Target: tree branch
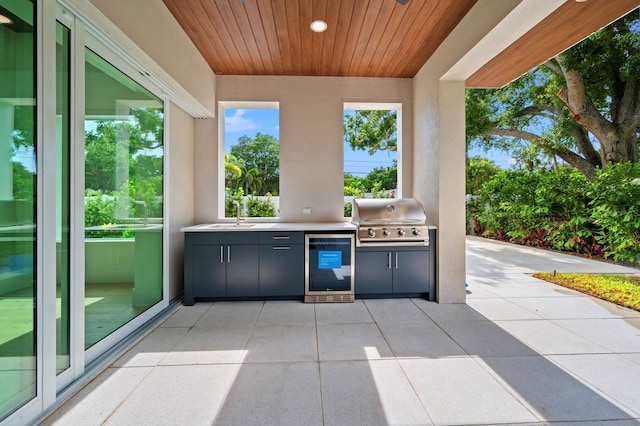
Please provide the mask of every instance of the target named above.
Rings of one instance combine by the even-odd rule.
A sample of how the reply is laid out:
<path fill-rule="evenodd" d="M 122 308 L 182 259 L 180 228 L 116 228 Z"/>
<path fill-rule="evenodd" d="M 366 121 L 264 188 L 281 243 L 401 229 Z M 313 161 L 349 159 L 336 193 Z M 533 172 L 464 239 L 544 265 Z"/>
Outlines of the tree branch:
<path fill-rule="evenodd" d="M 636 116 L 634 121 L 629 124 L 625 130 L 625 131 L 622 136 L 622 140 L 625 140 L 630 137 L 633 133 L 633 132 L 637 132 L 639 127 L 640 127 L 640 115 Z"/>
<path fill-rule="evenodd" d="M 619 113 L 619 123 L 624 123 L 625 121 L 634 120 L 634 116 L 640 115 L 639 113 L 640 109 L 640 101 L 638 100 L 640 92 L 640 85 L 637 78 L 633 76 L 630 76 L 626 82 L 624 93 L 620 102 Z"/>
<path fill-rule="evenodd" d="M 561 112 L 555 107 L 551 105 L 541 104 L 537 104 L 526 107 L 521 110 L 516 114 L 517 116 L 534 115 L 540 116 L 552 119 L 555 119 Z"/>
<path fill-rule="evenodd" d="M 591 162 L 568 149 L 554 147 L 549 140 L 531 132 L 515 129 L 492 128 L 482 133 L 486 135 L 504 136 L 513 137 L 529 141 L 531 143 L 538 145 L 561 158 L 569 164 L 575 167 L 589 179 L 593 179 L 596 174 L 596 168 Z"/>
<path fill-rule="evenodd" d="M 561 67 L 558 64 L 557 58 L 552 58 L 545 62 L 544 65 L 552 71 L 557 74 L 562 76 L 563 74 Z"/>
<path fill-rule="evenodd" d="M 573 137 L 577 145 L 579 150 L 587 161 L 595 167 L 600 168 L 603 166 L 601 157 L 598 151 L 594 148 L 592 143 L 589 137 L 588 131 L 582 127 L 578 125 L 576 125 L 573 132 Z"/>

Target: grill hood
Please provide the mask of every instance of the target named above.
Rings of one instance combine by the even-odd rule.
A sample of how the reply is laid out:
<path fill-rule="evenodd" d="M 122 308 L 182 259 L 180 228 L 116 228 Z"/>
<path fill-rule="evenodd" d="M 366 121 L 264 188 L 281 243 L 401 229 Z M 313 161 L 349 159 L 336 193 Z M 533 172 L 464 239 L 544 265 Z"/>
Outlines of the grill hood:
<path fill-rule="evenodd" d="M 353 199 L 352 222 L 357 225 L 361 226 L 409 225 L 415 225 L 417 226 L 426 224 L 426 215 L 423 206 L 418 200 L 411 198 L 402 198 L 398 199 Z"/>

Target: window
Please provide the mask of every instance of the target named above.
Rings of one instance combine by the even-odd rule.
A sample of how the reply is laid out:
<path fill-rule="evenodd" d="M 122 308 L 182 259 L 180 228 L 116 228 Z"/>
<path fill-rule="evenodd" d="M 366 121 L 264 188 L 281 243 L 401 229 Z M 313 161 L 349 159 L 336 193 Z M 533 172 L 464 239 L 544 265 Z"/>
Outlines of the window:
<path fill-rule="evenodd" d="M 221 157 L 224 162 L 224 204 L 224 214 L 220 213 L 220 217 L 236 217 L 239 208 L 242 217 L 277 217 L 279 213 L 279 177 L 280 171 L 279 148 L 279 106 L 277 102 L 221 102 L 219 115 L 221 120 L 222 136 L 221 147 L 224 151 Z"/>
<path fill-rule="evenodd" d="M 344 108 L 344 192 L 345 200 L 344 217 L 351 217 L 351 199 L 356 198 L 393 198 L 400 197 L 400 183 L 398 179 L 398 154 L 401 143 L 401 138 L 397 123 L 401 121 L 401 108 L 399 104 L 365 104 L 345 103 Z"/>

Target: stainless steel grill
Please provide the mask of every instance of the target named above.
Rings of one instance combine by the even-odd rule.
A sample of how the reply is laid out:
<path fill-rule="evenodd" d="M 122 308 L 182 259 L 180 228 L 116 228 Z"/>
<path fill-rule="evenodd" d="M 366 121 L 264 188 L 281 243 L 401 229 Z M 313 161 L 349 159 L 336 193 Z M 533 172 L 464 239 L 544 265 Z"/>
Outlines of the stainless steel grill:
<path fill-rule="evenodd" d="M 353 199 L 352 223 L 358 226 L 356 245 L 361 246 L 379 245 L 383 246 L 404 245 L 429 245 L 429 235 L 424 208 L 418 200 L 410 198 L 402 198 L 398 199 Z"/>

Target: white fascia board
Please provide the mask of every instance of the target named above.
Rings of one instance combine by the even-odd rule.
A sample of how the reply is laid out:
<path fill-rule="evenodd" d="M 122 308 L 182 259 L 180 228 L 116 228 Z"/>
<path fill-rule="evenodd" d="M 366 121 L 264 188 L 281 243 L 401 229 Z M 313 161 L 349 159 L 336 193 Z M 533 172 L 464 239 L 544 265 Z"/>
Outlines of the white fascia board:
<path fill-rule="evenodd" d="M 521 37 L 561 6 L 567 0 L 522 0 L 496 25 L 484 36 L 442 76 L 441 80 L 465 80 L 509 46 Z M 496 2 L 503 2 L 503 0 L 481 0 L 476 6 L 491 11 L 496 7 Z"/>

